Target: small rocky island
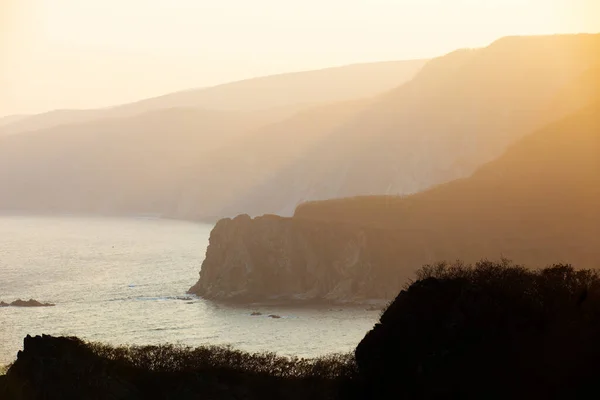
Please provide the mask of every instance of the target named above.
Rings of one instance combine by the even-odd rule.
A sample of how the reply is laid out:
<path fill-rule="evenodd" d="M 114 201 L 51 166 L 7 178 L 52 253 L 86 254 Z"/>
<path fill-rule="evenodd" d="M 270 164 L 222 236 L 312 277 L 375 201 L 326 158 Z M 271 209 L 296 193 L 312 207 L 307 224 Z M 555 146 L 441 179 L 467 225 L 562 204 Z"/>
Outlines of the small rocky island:
<path fill-rule="evenodd" d="M 0 307 L 11 307 L 9 306 L 16 307 L 50 307 L 55 306 L 55 304 L 49 303 L 44 303 L 33 299 L 25 300 L 18 299 L 10 303 L 5 303 L 7 302 L 0 301 Z"/>

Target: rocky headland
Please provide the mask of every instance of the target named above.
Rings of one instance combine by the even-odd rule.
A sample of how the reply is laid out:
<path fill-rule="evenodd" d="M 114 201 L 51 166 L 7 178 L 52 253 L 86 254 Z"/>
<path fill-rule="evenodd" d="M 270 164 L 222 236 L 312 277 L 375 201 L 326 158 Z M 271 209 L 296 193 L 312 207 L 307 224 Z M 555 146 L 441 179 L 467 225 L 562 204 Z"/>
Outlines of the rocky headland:
<path fill-rule="evenodd" d="M 265 216 L 252 218 L 246 215 L 220 220 L 212 230 L 199 281 L 189 291 L 207 299 L 248 302 L 265 301 L 336 302 L 341 303 L 391 300 L 420 266 L 443 260 L 462 260 L 472 263 L 483 258 L 505 258 L 536 267 L 543 267 L 558 262 L 570 262 L 579 268 L 593 268 L 600 264 L 600 121 L 600 99 L 594 99 L 591 105 L 522 139 L 498 159 L 483 166 L 469 178 L 456 180 L 410 196 L 368 196 L 303 203 L 297 208 L 293 217 Z M 600 75 L 592 74 L 595 82 L 600 82 Z"/>
<path fill-rule="evenodd" d="M 349 224 L 318 222 L 268 215 L 252 219 L 247 215 L 241 215 L 233 219 L 221 219 L 211 231 L 206 257 L 202 265 L 199 281 L 188 291 L 204 298 L 223 301 L 257 302 L 380 303 L 392 298 L 409 276 L 391 272 L 395 263 L 402 251 L 402 246 L 394 246 L 394 235 L 384 230 L 364 228 Z"/>

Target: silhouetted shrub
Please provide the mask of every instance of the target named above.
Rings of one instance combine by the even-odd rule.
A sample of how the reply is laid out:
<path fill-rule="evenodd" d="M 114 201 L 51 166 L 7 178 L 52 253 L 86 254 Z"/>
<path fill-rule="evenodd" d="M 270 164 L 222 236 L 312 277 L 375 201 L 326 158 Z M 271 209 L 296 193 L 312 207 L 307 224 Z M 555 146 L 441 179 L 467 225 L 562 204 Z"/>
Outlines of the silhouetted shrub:
<path fill-rule="evenodd" d="M 590 392 L 600 394 L 595 385 L 600 349 L 600 278 L 597 271 L 576 270 L 569 265 L 558 265 L 535 271 L 503 260 L 499 262 L 482 261 L 473 266 L 443 263 L 425 266 L 417 273 L 417 280 L 404 289 L 382 314 L 380 320 L 361 342 L 355 352 L 360 378 L 360 387 L 353 391 L 356 398 L 528 398 L 574 398 Z"/>
<path fill-rule="evenodd" d="M 106 360 L 125 366 L 156 373 L 180 373 L 206 371 L 224 371 L 248 374 L 265 375 L 276 378 L 334 380 L 342 378 L 355 371 L 354 358 L 352 354 L 333 354 L 316 358 L 285 357 L 272 352 L 251 353 L 235 349 L 229 346 L 206 346 L 196 347 L 168 344 L 149 346 L 112 346 L 100 343 L 88 343 L 87 345 L 94 354 Z"/>
<path fill-rule="evenodd" d="M 41 337 L 26 337 L 24 349 L 7 375 L 8 388 L 3 394 L 0 386 L 0 398 L 29 399 L 102 399 L 108 398 L 137 399 L 199 399 L 336 399 L 341 388 L 356 371 L 353 354 L 341 354 L 312 359 L 282 357 L 272 353 L 249 353 L 227 347 L 211 346 L 193 348 L 175 345 L 139 346 L 113 346 L 97 343 L 86 343 L 76 338 L 56 338 L 45 335 Z"/>

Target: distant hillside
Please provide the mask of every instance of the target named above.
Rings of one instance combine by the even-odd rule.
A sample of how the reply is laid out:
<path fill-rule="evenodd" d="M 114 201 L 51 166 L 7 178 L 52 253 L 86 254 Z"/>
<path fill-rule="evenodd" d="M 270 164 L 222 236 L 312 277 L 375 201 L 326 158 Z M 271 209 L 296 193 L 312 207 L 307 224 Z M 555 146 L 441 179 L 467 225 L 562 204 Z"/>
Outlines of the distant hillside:
<path fill-rule="evenodd" d="M 544 114 L 558 117 L 570 114 L 577 111 L 586 106 L 600 100 L 600 65 L 597 65 L 587 70 L 576 79 L 567 85 L 555 96 L 546 110 Z"/>
<path fill-rule="evenodd" d="M 379 98 L 358 116 L 350 119 L 293 165 L 280 171 L 274 178 L 240 196 L 239 201 L 227 207 L 223 214 L 230 216 L 243 212 L 254 216 L 269 213 L 291 216 L 291 211 L 299 202 L 362 195 L 404 195 L 418 192 L 437 184 L 470 175 L 479 166 L 499 156 L 509 145 L 533 130 L 573 111 L 594 91 L 581 84 L 578 89 L 574 83 L 584 73 L 600 66 L 600 35 L 559 35 L 553 36 L 503 38 L 483 49 L 458 51 L 430 61 L 413 80 Z M 571 99 L 568 104 L 562 98 L 565 94 Z"/>
<path fill-rule="evenodd" d="M 151 112 L 128 118 L 118 118 L 51 128 L 44 130 L 0 137 L 0 208 L 10 210 L 60 212 L 140 213 L 144 212 L 161 213 L 176 201 L 177 193 L 176 179 L 198 160 L 226 145 L 239 140 L 265 123 L 262 118 L 257 118 L 250 113 L 175 108 Z"/>
<path fill-rule="evenodd" d="M 398 247 L 408 254 L 420 254 L 424 260 L 461 259 L 475 260 L 487 256 L 502 256 L 536 265 L 545 265 L 554 262 L 571 262 L 578 266 L 591 267 L 600 263 L 600 157 L 600 102 L 522 139 L 498 159 L 485 165 L 469 178 L 454 181 L 411 196 L 403 197 L 381 196 L 351 198 L 303 204 L 296 210 L 295 218 L 318 221 L 339 222 L 399 230 Z"/>
<path fill-rule="evenodd" d="M 367 107 L 373 100 L 362 100 L 336 103 L 310 108 L 285 120 L 265 126 L 218 151 L 197 159 L 183 174 L 171 177 L 177 188 L 178 198 L 169 214 L 180 218 L 192 218 L 217 219 L 223 214 L 223 205 L 237 201 L 239 196 L 255 187 L 302 158 L 309 149 L 320 144 L 333 131 L 351 117 Z M 264 193 L 271 198 L 278 193 Z"/>
<path fill-rule="evenodd" d="M 251 189 L 300 158 L 308 148 L 316 144 L 348 118 L 364 108 L 372 99 L 331 102 L 316 106 L 294 105 L 298 100 L 293 97 L 297 78 L 304 84 L 300 101 L 311 95 L 314 101 L 335 98 L 340 92 L 324 90 L 329 86 L 323 83 L 318 88 L 311 84 L 328 77 L 333 81 L 328 85 L 343 85 L 345 93 L 369 87 L 369 68 L 376 74 L 397 68 L 396 79 L 401 83 L 409 78 L 408 65 L 418 66 L 420 62 L 407 62 L 353 66 L 320 71 L 285 75 L 240 82 L 241 88 L 256 89 L 256 98 L 287 98 L 289 106 L 262 110 L 207 110 L 199 108 L 165 108 L 125 117 L 113 117 L 90 121 L 92 110 L 81 114 L 87 121 L 0 137 L 0 191 L 0 209 L 52 212 L 99 212 L 108 214 L 153 213 L 181 218 L 211 220 L 221 217 L 223 205 L 234 201 L 238 195 Z M 141 103 L 116 108 L 107 115 L 122 115 L 124 110 L 151 108 L 159 104 L 151 100 L 152 107 L 146 107 Z M 57 111 L 44 116 L 56 124 L 70 113 Z M 210 95 L 196 97 L 223 99 L 218 88 L 206 89 Z M 161 104 L 175 103 L 179 94 L 160 99 Z M 354 84 L 346 81 L 361 71 L 366 74 Z M 234 97 L 237 84 L 224 85 L 228 94 Z M 382 82 L 383 76 L 372 79 L 373 87 Z M 36 122 L 34 117 L 22 123 Z"/>
<path fill-rule="evenodd" d="M 0 128 L 3 126 L 15 123 L 28 117 L 28 115 L 7 115 L 9 116 L 1 117 L 0 120 Z"/>
<path fill-rule="evenodd" d="M 139 212 L 160 214 L 180 218 L 211 220 L 244 213 L 253 216 L 265 214 L 292 215 L 297 205 L 309 201 L 369 195 L 408 195 L 472 174 L 478 167 L 500 156 L 509 146 L 527 134 L 584 106 L 597 91 L 595 77 L 600 65 L 600 35 L 559 35 L 532 37 L 507 37 L 483 49 L 460 50 L 430 61 L 409 82 L 407 70 L 400 67 L 397 79 L 405 84 L 377 95 L 342 101 L 321 102 L 338 92 L 325 90 L 328 85 L 295 87 L 295 83 L 308 79 L 315 83 L 328 75 L 333 86 L 347 78 L 349 71 L 365 71 L 368 65 L 263 78 L 159 98 L 105 110 L 118 114 L 136 114 L 47 128 L 0 143 L 0 155 L 6 155 L 1 163 L 5 170 L 0 179 L 0 209 L 20 207 L 27 210 L 100 211 L 107 213 Z M 170 108 L 194 111 L 194 115 L 162 117 L 168 109 L 137 113 L 158 104 L 186 103 L 194 92 L 218 103 L 227 98 L 241 107 L 247 89 L 255 93 L 258 100 L 275 108 L 231 111 L 193 108 Z M 373 77 L 365 72 L 362 78 L 354 77 L 359 88 Z M 303 102 L 310 93 L 320 104 L 311 106 Z M 237 86 L 240 94 L 238 100 L 228 97 Z M 146 131 L 151 132 L 152 141 L 143 140 Z M 51 143 L 42 152 L 38 143 Z M 371 64 L 387 68 L 396 63 Z M 110 153 L 97 150 L 116 147 Z M 132 128 L 126 123 L 131 120 L 137 121 Z M 108 135 L 102 126 L 109 123 Z M 286 98 L 287 106 L 278 101 Z"/>
<path fill-rule="evenodd" d="M 234 201 L 239 194 L 250 189 L 302 157 L 307 150 L 322 140 L 344 121 L 370 104 L 370 99 L 324 105 L 308 109 L 280 122 L 272 123 L 259 112 L 208 111 L 179 108 L 150 112 L 133 117 L 112 119 L 62 126 L 0 138 L 0 209 L 49 212 L 154 213 L 186 219 L 216 220 L 221 216 L 223 205 Z"/>
<path fill-rule="evenodd" d="M 557 263 L 571 263 L 578 268 L 596 268 L 600 261 L 600 101 L 575 114 L 552 124 L 520 140 L 498 159 L 485 165 L 469 178 L 456 180 L 410 196 L 369 196 L 307 203 L 299 206 L 292 218 L 265 216 L 250 219 L 247 215 L 219 221 L 211 233 L 210 242 L 200 273 L 200 279 L 189 291 L 210 299 L 250 301 L 308 301 L 359 302 L 371 299 L 391 299 L 421 265 L 444 260 L 461 260 L 473 262 L 483 258 L 507 258 L 532 267 L 541 267 Z"/>
<path fill-rule="evenodd" d="M 262 110 L 301 104 L 311 104 L 344 101 L 373 96 L 392 89 L 411 79 L 426 64 L 427 60 L 410 60 L 359 64 L 309 71 L 281 74 L 239 81 L 204 89 L 185 91 L 134 103 L 129 107 L 146 108 L 161 108 L 167 106 L 191 106 L 204 108 L 230 110 Z"/>
<path fill-rule="evenodd" d="M 244 111 L 261 111 L 271 114 L 277 114 L 283 119 L 306 107 L 322 103 L 352 100 L 372 96 L 391 89 L 411 79 L 420 69 L 427 60 L 415 60 L 357 64 L 319 70 L 291 73 L 262 77 L 229 83 L 212 87 L 184 91 L 109 108 L 88 110 L 57 110 L 24 118 L 3 126 L 0 119 L 0 135 L 43 129 L 55 126 L 112 118 L 132 116 L 150 111 L 169 108 L 197 108 L 213 110 Z"/>

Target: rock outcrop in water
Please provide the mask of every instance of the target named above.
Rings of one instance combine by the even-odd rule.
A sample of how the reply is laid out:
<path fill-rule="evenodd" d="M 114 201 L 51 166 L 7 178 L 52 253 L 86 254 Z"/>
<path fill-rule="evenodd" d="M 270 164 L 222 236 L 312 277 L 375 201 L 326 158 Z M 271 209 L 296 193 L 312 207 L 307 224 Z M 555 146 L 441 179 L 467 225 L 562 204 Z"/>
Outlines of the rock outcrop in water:
<path fill-rule="evenodd" d="M 11 306 L 16 307 L 48 307 L 55 306 L 55 304 L 49 303 L 43 303 L 33 299 L 25 300 L 18 299 L 10 303 L 5 303 L 7 302 L 0 301 L 0 307 L 7 307 Z"/>

